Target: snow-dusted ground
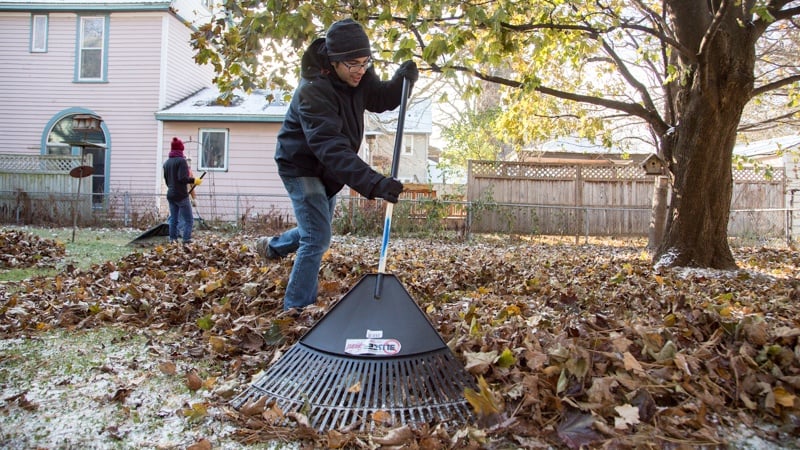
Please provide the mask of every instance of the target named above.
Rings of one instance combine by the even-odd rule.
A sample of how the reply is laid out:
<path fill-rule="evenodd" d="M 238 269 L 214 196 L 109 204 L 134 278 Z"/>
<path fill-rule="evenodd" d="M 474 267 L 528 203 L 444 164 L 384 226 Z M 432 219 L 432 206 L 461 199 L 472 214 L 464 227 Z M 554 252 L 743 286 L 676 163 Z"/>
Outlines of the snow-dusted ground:
<path fill-rule="evenodd" d="M 233 428 L 222 418 L 224 411 L 214 407 L 192 418 L 186 411 L 201 411 L 210 393 L 206 387 L 193 392 L 185 385 L 185 373 L 191 369 L 203 373 L 214 368 L 187 367 L 181 362 L 172 362 L 167 348 L 155 348 L 145 335 L 129 335 L 120 329 L 107 328 L 96 330 L 73 332 L 61 331 L 45 333 L 35 338 L 0 340 L 0 449 L 44 449 L 184 449 L 205 439 L 215 449 L 294 449 L 297 445 L 284 443 L 256 446 L 244 446 L 232 439 Z M 175 363 L 175 373 L 166 373 L 159 367 L 164 363 Z"/>

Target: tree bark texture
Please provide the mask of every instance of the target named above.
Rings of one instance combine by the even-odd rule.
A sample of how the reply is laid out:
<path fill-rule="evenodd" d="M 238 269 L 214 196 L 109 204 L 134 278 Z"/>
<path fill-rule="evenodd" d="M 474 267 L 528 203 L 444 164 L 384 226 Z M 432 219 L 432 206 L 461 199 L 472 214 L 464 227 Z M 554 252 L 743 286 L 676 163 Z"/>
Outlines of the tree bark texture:
<path fill-rule="evenodd" d="M 654 257 L 656 264 L 662 266 L 704 267 L 735 270 L 736 264 L 729 246 L 727 230 L 732 196 L 732 155 L 738 125 L 743 110 L 750 97 L 754 84 L 755 50 L 755 33 L 748 27 L 741 10 L 733 7 L 714 11 L 708 4 L 726 2 L 696 2 L 692 0 L 677 0 L 668 3 L 673 7 L 670 11 L 677 37 L 685 47 L 697 51 L 696 55 L 684 55 L 680 61 L 683 76 L 673 88 L 677 93 L 673 107 L 676 114 L 676 124 L 663 139 L 663 148 L 672 177 L 672 191 L 664 239 Z"/>

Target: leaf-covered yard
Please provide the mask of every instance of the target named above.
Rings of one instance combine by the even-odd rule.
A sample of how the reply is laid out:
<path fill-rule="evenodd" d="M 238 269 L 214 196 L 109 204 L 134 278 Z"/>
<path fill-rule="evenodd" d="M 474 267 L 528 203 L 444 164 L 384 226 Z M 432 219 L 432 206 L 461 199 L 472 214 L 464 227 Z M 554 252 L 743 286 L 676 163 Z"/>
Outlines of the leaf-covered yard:
<path fill-rule="evenodd" d="M 69 336 L 96 329 L 110 329 L 122 335 L 109 340 L 144 344 L 149 350 L 134 357 L 121 355 L 95 369 L 101 373 L 142 370 L 142 378 L 109 386 L 107 396 L 94 402 L 113 403 L 128 413 L 129 423 L 120 418 L 93 438 L 109 448 L 125 448 L 131 437 L 118 431 L 136 429 L 136 414 L 149 390 L 180 388 L 203 396 L 179 406 L 164 405 L 164 420 L 208 427 L 171 440 L 175 448 L 221 448 L 221 438 L 212 430 L 226 430 L 226 438 L 245 443 L 285 441 L 330 448 L 581 448 L 666 448 L 743 446 L 742 436 L 754 436 L 771 447 L 796 448 L 800 421 L 800 254 L 785 248 L 734 248 L 740 270 L 732 272 L 654 269 L 640 241 L 603 240 L 586 246 L 553 239 L 478 238 L 469 242 L 396 238 L 390 245 L 388 270 L 397 276 L 471 374 L 486 381 L 475 423 L 453 429 L 436 424 L 408 427 L 380 422 L 372 434 L 343 430 L 316 434 L 267 405 L 235 411 L 228 402 L 287 349 L 364 275 L 376 271 L 379 240 L 338 236 L 322 264 L 319 303 L 295 318 L 282 312 L 282 291 L 292 263 L 289 259 L 267 265 L 258 260 L 247 236 L 226 237 L 201 234 L 191 247 L 161 245 L 136 250 L 124 258 L 81 269 L 68 265 L 56 275 L 0 284 L 0 338 L 10 345 L 0 345 L 0 422 L 44 420 L 46 413 L 3 373 L 2 365 L 13 362 L 11 347 L 54 331 Z M 28 264 L 55 264 L 63 255 L 54 241 L 4 235 L 1 262 L 23 264 L 22 254 L 40 254 Z M 0 444 L 14 448 L 22 438 L 7 430 L 0 435 Z M 60 441 L 68 447 L 81 437 L 65 437 Z M 54 381 L 70 386 L 69 376 Z"/>

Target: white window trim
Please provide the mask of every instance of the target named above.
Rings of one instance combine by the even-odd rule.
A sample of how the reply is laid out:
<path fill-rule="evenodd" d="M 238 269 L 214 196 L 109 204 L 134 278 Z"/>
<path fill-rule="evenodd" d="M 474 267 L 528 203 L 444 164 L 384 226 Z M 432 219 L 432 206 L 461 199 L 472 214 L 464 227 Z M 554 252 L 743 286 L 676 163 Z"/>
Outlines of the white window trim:
<path fill-rule="evenodd" d="M 103 82 L 107 81 L 107 58 L 108 38 L 109 20 L 108 16 L 100 15 L 86 15 L 77 17 L 78 22 L 76 44 L 75 80 L 82 82 Z M 98 49 L 101 51 L 100 62 L 100 73 L 98 77 L 81 77 L 82 54 L 85 49 L 97 50 L 98 48 L 86 48 L 83 46 L 84 24 L 87 19 L 103 19 L 103 33 L 101 47 Z"/>
<path fill-rule="evenodd" d="M 211 128 L 201 128 L 198 132 L 198 149 L 197 162 L 199 171 L 212 171 L 223 172 L 228 171 L 229 151 L 229 129 Z M 205 138 L 206 133 L 223 133 L 223 146 L 221 160 L 212 166 L 206 165 L 204 154 L 206 150 Z"/>
<path fill-rule="evenodd" d="M 31 17 L 30 53 L 46 53 L 47 51 L 49 32 L 49 16 L 45 14 L 33 14 Z M 39 34 L 43 34 L 42 42 L 37 42 Z"/>

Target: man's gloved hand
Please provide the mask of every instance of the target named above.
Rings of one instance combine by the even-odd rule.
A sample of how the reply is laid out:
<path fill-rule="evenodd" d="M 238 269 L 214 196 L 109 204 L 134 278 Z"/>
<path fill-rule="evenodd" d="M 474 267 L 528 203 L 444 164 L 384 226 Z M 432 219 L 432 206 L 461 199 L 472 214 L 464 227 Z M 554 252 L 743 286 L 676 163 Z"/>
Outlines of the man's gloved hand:
<path fill-rule="evenodd" d="M 395 178 L 385 177 L 373 188 L 373 197 L 382 198 L 392 203 L 397 203 L 400 194 L 403 190 L 403 184 Z"/>
<path fill-rule="evenodd" d="M 191 204 L 193 207 L 197 207 L 198 204 L 196 199 L 194 198 L 191 199 Z"/>
<path fill-rule="evenodd" d="M 195 178 L 193 184 L 196 186 L 198 186 L 202 184 L 202 178 Z"/>
<path fill-rule="evenodd" d="M 395 77 L 404 77 L 412 82 L 417 82 L 419 74 L 416 64 L 413 60 L 407 60 L 400 65 L 395 74 Z"/>

